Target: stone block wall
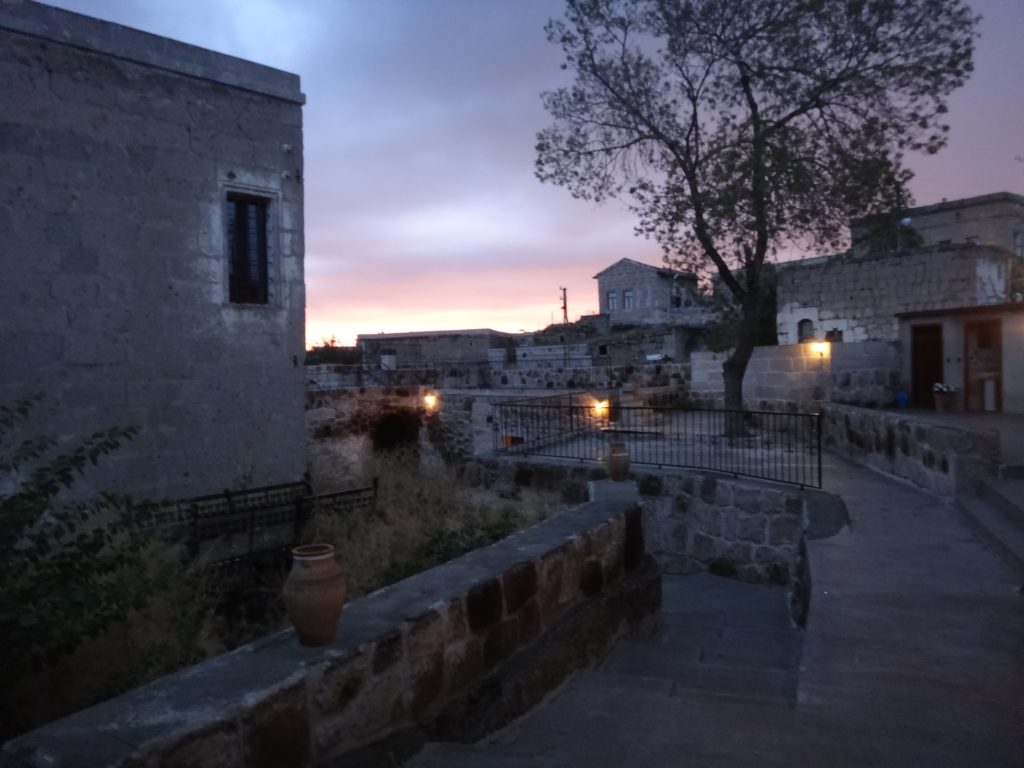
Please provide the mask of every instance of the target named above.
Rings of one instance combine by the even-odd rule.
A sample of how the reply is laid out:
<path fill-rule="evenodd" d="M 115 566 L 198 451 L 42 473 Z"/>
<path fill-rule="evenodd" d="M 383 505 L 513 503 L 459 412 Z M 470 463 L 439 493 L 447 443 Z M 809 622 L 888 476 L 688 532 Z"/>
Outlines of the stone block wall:
<path fill-rule="evenodd" d="M 830 404 L 824 409 L 823 426 L 825 447 L 857 462 L 910 481 L 922 488 L 943 496 L 973 492 L 979 480 L 996 475 L 1000 452 L 999 433 L 994 430 L 971 430 L 920 421 L 899 413 L 883 412 Z"/>
<path fill-rule="evenodd" d="M 744 379 L 744 401 L 747 409 L 774 411 L 795 409 L 805 411 L 816 411 L 827 401 L 870 407 L 880 407 L 892 404 L 901 385 L 899 344 L 892 342 L 872 342 L 830 344 L 825 354 L 818 354 L 808 343 L 755 348 Z M 729 353 L 693 353 L 691 394 L 694 403 L 719 408 L 725 398 L 722 365 Z"/>
<path fill-rule="evenodd" d="M 8 0 L 0 4 L 0 245 L 0 302 L 5 316 L 0 328 L 0 404 L 37 392 L 46 397 L 28 430 L 72 444 L 97 430 L 125 424 L 140 427 L 140 435 L 82 479 L 81 491 L 104 487 L 154 499 L 187 497 L 232 488 L 300 480 L 306 467 L 302 365 L 304 347 L 302 94 L 297 76 L 36 3 Z M 268 198 L 269 303 L 230 303 L 226 197 L 229 191 L 248 191 Z"/>
<path fill-rule="evenodd" d="M 660 608 L 660 573 L 644 552 L 642 515 L 633 500 L 612 493 L 602 501 L 590 502 L 498 543 L 347 604 L 333 645 L 321 649 L 301 648 L 289 629 L 165 678 L 9 742 L 0 753 L 3 768 L 146 767 L 187 765 L 191 768 L 220 768 L 225 765 L 294 768 L 331 758 L 410 730 L 459 731 L 467 717 L 494 728 L 521 714 L 578 667 L 594 663 L 625 633 L 654 628 Z M 514 663 L 534 648 L 544 649 L 532 661 L 528 655 L 518 674 Z"/>
<path fill-rule="evenodd" d="M 778 265 L 777 325 L 779 344 L 792 344 L 798 341 L 798 323 L 808 319 L 813 325 L 815 338 L 822 340 L 827 331 L 842 331 L 844 343 L 874 340 L 893 341 L 898 339 L 897 313 L 999 303 L 1008 300 L 1011 256 L 997 247 L 961 245 L 939 245 L 908 253 L 871 255 L 859 258 L 839 256 Z"/>
<path fill-rule="evenodd" d="M 748 582 L 789 584 L 798 574 L 801 541 L 803 537 L 804 501 L 801 492 L 709 475 L 688 474 L 650 476 L 647 490 L 641 482 L 641 490 L 658 491 L 644 496 L 643 504 L 649 552 L 658 560 L 664 573 L 686 573 L 709 570 L 724 575 L 731 575 Z"/>
<path fill-rule="evenodd" d="M 800 410 L 815 410 L 827 395 L 830 359 L 812 351 L 809 345 L 792 344 L 783 346 L 755 348 L 744 378 L 743 396 L 746 408 L 753 410 L 784 410 L 795 407 Z M 699 352 L 691 356 L 692 375 L 691 392 L 697 401 L 710 407 L 720 406 L 724 399 L 724 381 L 722 375 L 722 365 L 729 353 Z"/>
<path fill-rule="evenodd" d="M 892 405 L 901 386 L 900 359 L 899 345 L 894 342 L 875 341 L 858 343 L 837 343 L 830 345 L 830 363 L 829 396 L 830 402 L 867 407 L 881 407 Z"/>

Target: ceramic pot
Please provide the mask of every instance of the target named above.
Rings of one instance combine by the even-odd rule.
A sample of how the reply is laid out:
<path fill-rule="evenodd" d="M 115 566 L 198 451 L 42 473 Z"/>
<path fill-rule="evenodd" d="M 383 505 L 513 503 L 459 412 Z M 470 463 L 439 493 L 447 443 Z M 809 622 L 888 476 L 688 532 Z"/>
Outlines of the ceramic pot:
<path fill-rule="evenodd" d="M 611 443 L 607 460 L 607 466 L 609 474 L 612 480 L 617 481 L 622 481 L 627 479 L 630 465 L 630 455 L 628 450 L 624 443 L 618 442 Z"/>
<path fill-rule="evenodd" d="M 288 616 L 295 628 L 300 643 L 305 646 L 323 646 L 332 642 L 344 603 L 347 589 L 344 577 L 334 558 L 334 546 L 326 544 L 309 544 L 292 549 L 293 565 L 283 587 L 283 596 Z"/>

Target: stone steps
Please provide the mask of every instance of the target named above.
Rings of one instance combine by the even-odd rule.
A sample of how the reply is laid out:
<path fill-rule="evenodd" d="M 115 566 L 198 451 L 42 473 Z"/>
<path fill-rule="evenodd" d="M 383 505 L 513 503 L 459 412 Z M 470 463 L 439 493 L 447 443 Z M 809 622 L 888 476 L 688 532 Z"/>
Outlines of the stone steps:
<path fill-rule="evenodd" d="M 701 711 L 717 697 L 727 697 L 741 706 L 785 708 L 795 705 L 803 632 L 790 624 L 786 589 L 746 584 L 705 574 L 663 577 L 663 629 L 655 639 L 629 641 L 612 653 L 596 671 L 582 675 L 520 722 L 474 745 L 429 744 L 410 765 L 416 768 L 515 768 L 584 765 L 596 767 L 629 765 L 635 755 L 620 752 L 636 742 L 629 723 L 664 718 L 667 711 Z M 677 731 L 667 728 L 668 747 L 677 739 L 694 738 L 685 727 Z"/>
<path fill-rule="evenodd" d="M 983 481 L 980 496 L 961 496 L 956 499 L 957 505 L 965 514 L 970 525 L 986 545 L 1014 567 L 1018 574 L 1024 577 L 1024 479 L 1000 478 Z"/>

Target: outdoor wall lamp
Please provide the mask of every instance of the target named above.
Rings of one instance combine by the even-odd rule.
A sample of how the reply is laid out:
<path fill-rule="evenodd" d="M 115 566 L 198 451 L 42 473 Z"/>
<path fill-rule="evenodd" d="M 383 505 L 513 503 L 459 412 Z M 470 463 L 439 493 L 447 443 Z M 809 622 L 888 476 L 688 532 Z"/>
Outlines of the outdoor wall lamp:
<path fill-rule="evenodd" d="M 428 411 L 432 411 L 436 409 L 438 402 L 438 398 L 437 394 L 433 393 L 426 393 L 423 398 L 424 404 Z"/>
<path fill-rule="evenodd" d="M 811 342 L 810 347 L 812 352 L 818 354 L 821 359 L 829 355 L 830 349 L 830 343 L 826 341 L 822 341 L 820 342 Z"/>
<path fill-rule="evenodd" d="M 600 418 L 607 414 L 608 406 L 608 400 L 602 401 L 595 401 L 593 405 L 594 416 Z"/>

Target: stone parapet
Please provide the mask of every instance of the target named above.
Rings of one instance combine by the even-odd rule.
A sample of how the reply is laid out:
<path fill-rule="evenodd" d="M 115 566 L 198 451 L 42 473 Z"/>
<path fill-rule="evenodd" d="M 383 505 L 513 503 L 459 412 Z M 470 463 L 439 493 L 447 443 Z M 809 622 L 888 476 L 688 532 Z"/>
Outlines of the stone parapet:
<path fill-rule="evenodd" d="M 666 573 L 685 573 L 709 571 L 732 576 L 748 582 L 789 584 L 797 573 L 800 547 L 803 536 L 804 498 L 801 491 L 782 489 L 767 484 L 739 481 L 711 474 L 688 474 L 681 475 L 647 476 L 658 480 L 642 484 L 641 489 L 652 493 L 645 495 L 643 504 L 650 551 Z"/>
<path fill-rule="evenodd" d="M 0 765 L 9 768 L 80 766 L 190 766 L 301 766 L 380 743 L 411 730 L 479 735 L 482 726 L 495 727 L 522 713 L 582 663 L 593 663 L 623 634 L 655 622 L 660 605 L 659 570 L 645 554 L 642 518 L 633 493 L 623 496 L 617 486 L 604 499 L 590 502 L 492 545 L 347 604 L 334 644 L 320 650 L 300 647 L 290 629 L 179 672 L 9 742 L 0 754 Z M 541 656 L 523 656 L 545 641 L 550 647 Z"/>
<path fill-rule="evenodd" d="M 982 478 L 994 476 L 998 466 L 1000 445 L 998 432 L 994 430 L 970 430 L 918 420 L 906 413 L 881 411 L 830 404 L 824 409 L 823 428 L 825 447 L 847 458 L 895 476 L 904 478 L 924 489 L 940 495 L 952 495 L 971 492 Z"/>

